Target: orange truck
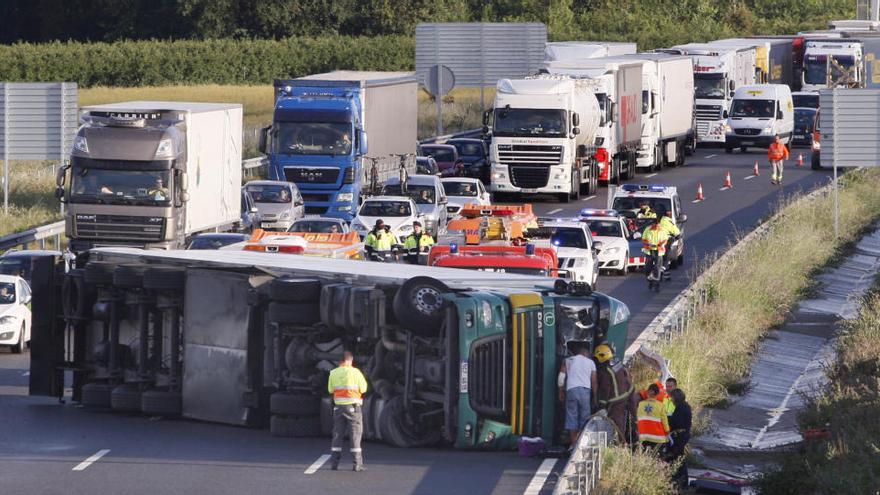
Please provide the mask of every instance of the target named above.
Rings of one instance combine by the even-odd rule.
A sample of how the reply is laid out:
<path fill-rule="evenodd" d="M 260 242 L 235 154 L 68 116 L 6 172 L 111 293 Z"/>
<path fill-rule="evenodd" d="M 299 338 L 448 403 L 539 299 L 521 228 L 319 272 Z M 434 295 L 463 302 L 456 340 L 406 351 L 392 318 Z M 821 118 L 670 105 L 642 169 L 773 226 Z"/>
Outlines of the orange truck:
<path fill-rule="evenodd" d="M 245 251 L 294 254 L 342 259 L 360 259 L 363 245 L 357 233 L 353 231 L 348 233 L 271 232 L 258 229 L 253 232 L 251 239 L 244 246 Z"/>

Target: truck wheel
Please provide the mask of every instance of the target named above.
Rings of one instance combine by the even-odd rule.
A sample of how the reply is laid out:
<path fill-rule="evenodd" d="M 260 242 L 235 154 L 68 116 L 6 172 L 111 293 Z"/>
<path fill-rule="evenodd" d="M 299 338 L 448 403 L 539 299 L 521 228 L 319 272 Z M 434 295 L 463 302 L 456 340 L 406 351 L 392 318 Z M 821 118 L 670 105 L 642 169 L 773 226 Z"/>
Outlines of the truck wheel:
<path fill-rule="evenodd" d="M 86 384 L 82 387 L 81 404 L 86 407 L 97 409 L 105 409 L 111 407 L 111 402 L 112 386 L 105 383 L 93 383 Z"/>
<path fill-rule="evenodd" d="M 326 397 L 321 400 L 319 417 L 320 421 L 320 430 L 322 436 L 332 436 L 333 420 L 333 399 L 329 397 Z"/>
<path fill-rule="evenodd" d="M 186 274 L 185 270 L 172 267 L 151 267 L 144 272 L 143 277 L 143 287 L 150 290 L 163 291 L 181 291 L 185 289 Z"/>
<path fill-rule="evenodd" d="M 423 336 L 432 336 L 438 334 L 443 320 L 443 314 L 442 310 L 443 304 L 442 294 L 450 291 L 443 282 L 430 277 L 418 276 L 408 279 L 398 290 L 394 298 L 393 307 L 396 318 L 401 324 L 415 334 Z"/>
<path fill-rule="evenodd" d="M 408 448 L 428 446 L 435 444 L 440 440 L 441 434 L 438 429 L 427 427 L 420 427 L 416 425 L 410 425 L 406 419 L 403 400 L 403 396 L 396 396 L 385 405 L 379 417 L 379 426 L 383 441 L 400 448 Z"/>
<path fill-rule="evenodd" d="M 84 277 L 86 282 L 93 285 L 104 286 L 111 286 L 113 283 L 113 277 L 115 266 L 113 263 L 98 261 L 91 261 L 86 266 L 84 270 Z"/>
<path fill-rule="evenodd" d="M 313 395 L 299 394 L 295 394 L 284 392 L 275 392 L 270 397 L 270 413 L 278 415 L 303 416 L 317 416 L 320 412 L 320 406 L 321 398 Z"/>
<path fill-rule="evenodd" d="M 321 293 L 321 285 L 320 281 L 311 279 L 288 279 L 280 278 L 272 281 L 269 286 L 269 295 L 272 300 L 282 302 L 319 302 Z"/>
<path fill-rule="evenodd" d="M 111 408 L 118 411 L 137 412 L 141 412 L 142 394 L 136 385 L 128 384 L 115 387 L 111 393 Z"/>
<path fill-rule="evenodd" d="M 579 173 L 577 174 L 573 173 L 571 192 L 569 196 L 569 200 L 580 200 L 580 178 Z"/>
<path fill-rule="evenodd" d="M 318 436 L 321 430 L 321 425 L 318 417 L 311 417 L 301 418 L 272 415 L 270 421 L 270 435 L 280 437 L 311 437 Z"/>
<path fill-rule="evenodd" d="M 182 408 L 182 398 L 180 393 L 158 390 L 150 390 L 143 393 L 141 399 L 141 409 L 144 414 L 156 416 L 177 416 L 181 414 Z"/>
<path fill-rule="evenodd" d="M 299 325 L 313 325 L 321 321 L 320 314 L 320 304 L 313 302 L 287 303 L 279 303 L 273 302 L 268 304 L 268 317 L 269 321 L 280 324 Z"/>
<path fill-rule="evenodd" d="M 124 264 L 116 267 L 113 274 L 114 286 L 122 288 L 135 289 L 142 288 L 145 269 L 145 265 L 133 264 Z"/>

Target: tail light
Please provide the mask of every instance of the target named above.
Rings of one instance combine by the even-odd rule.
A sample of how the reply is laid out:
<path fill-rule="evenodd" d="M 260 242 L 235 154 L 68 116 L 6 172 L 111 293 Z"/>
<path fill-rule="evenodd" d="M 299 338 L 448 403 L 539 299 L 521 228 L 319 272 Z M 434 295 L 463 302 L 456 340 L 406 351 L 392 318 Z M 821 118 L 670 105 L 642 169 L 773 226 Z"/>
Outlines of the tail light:
<path fill-rule="evenodd" d="M 609 154 L 606 148 L 598 148 L 594 155 L 595 160 L 599 163 L 607 163 L 609 159 Z"/>
<path fill-rule="evenodd" d="M 304 251 L 304 247 L 300 246 L 279 246 L 276 251 L 280 253 L 293 254 L 302 254 Z"/>
<path fill-rule="evenodd" d="M 304 254 L 304 246 L 276 246 L 270 245 L 266 246 L 262 245 L 247 245 L 243 250 L 249 251 L 273 253 L 296 254 Z"/>

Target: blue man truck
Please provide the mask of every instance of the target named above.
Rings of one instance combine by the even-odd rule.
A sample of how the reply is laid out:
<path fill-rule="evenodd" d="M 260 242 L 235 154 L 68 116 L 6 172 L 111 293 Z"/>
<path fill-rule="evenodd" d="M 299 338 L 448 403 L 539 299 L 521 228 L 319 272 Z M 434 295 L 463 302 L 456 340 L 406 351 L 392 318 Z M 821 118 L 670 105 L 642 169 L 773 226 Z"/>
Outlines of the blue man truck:
<path fill-rule="evenodd" d="M 378 181 L 397 175 L 399 155 L 414 154 L 417 146 L 417 96 L 418 84 L 413 72 L 380 72 L 336 71 L 293 79 L 279 79 L 274 82 L 276 100 L 272 126 L 263 129 L 259 149 L 269 157 L 269 179 L 292 181 L 299 187 L 305 202 L 306 213 L 350 220 L 354 217 L 366 185 L 370 182 L 373 164 L 377 166 Z"/>

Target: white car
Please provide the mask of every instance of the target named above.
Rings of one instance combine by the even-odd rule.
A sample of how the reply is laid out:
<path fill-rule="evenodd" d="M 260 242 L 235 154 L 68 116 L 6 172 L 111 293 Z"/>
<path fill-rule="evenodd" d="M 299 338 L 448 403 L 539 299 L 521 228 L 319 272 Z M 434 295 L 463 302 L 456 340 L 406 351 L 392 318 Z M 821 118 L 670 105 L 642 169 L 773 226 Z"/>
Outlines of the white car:
<path fill-rule="evenodd" d="M 602 248 L 598 255 L 599 270 L 613 271 L 621 275 L 626 275 L 630 267 L 630 242 L 631 234 L 628 229 L 626 220 L 614 210 L 606 210 L 584 209 L 581 213 L 581 221 L 586 224 L 594 241 L 602 242 Z"/>
<path fill-rule="evenodd" d="M 450 217 L 458 214 L 461 209 L 467 204 L 490 205 L 490 193 L 486 190 L 484 185 L 481 180 L 474 178 L 455 177 L 453 178 L 444 178 L 441 181 L 448 197 L 447 211 Z"/>
<path fill-rule="evenodd" d="M 292 226 L 288 229 L 288 232 L 323 233 L 347 233 L 351 230 L 348 223 L 344 220 L 339 218 L 312 216 L 307 216 L 294 222 Z"/>
<path fill-rule="evenodd" d="M 248 182 L 243 188 L 253 199 L 258 211 L 259 221 L 259 228 L 266 230 L 274 230 L 287 231 L 294 221 L 304 216 L 304 200 L 295 183 L 280 181 L 258 180 Z"/>
<path fill-rule="evenodd" d="M 9 346 L 13 353 L 21 353 L 26 344 L 30 342 L 31 336 L 31 312 L 29 307 L 31 300 L 31 289 L 25 280 L 18 276 L 6 275 L 0 275 L 0 346 Z"/>
<path fill-rule="evenodd" d="M 384 224 L 390 227 L 390 231 L 402 242 L 413 232 L 413 221 L 419 221 L 424 225 L 423 219 L 414 201 L 410 197 L 394 196 L 374 196 L 364 201 L 350 227 L 363 238 L 372 230 L 377 220 L 382 219 Z"/>
<path fill-rule="evenodd" d="M 577 219 L 542 219 L 539 223 L 540 228 L 532 238 L 539 239 L 538 246 L 543 241 L 548 241 L 556 250 L 559 263 L 560 278 L 564 278 L 576 282 L 587 282 L 593 291 L 597 288 L 599 269 L 598 254 L 604 247 L 601 242 L 594 242 L 586 224 Z"/>

